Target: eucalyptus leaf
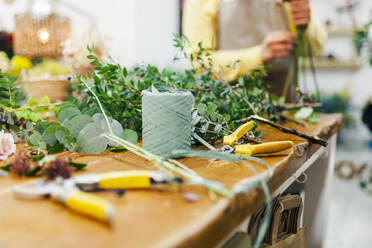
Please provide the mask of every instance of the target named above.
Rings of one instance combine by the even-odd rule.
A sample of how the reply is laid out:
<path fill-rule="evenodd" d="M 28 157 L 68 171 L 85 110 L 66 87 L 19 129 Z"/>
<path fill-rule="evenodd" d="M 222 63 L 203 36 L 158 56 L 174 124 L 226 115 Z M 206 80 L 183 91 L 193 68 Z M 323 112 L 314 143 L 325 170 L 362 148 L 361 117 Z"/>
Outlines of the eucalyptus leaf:
<path fill-rule="evenodd" d="M 71 135 L 68 135 L 64 136 L 60 142 L 70 151 L 72 152 L 76 150 L 75 139 Z"/>
<path fill-rule="evenodd" d="M 20 137 L 22 141 L 23 142 L 27 142 L 28 138 L 28 132 L 26 130 L 22 130 L 20 133 Z"/>
<path fill-rule="evenodd" d="M 29 142 L 32 146 L 37 146 L 41 143 L 44 142 L 42 135 L 38 132 L 34 132 L 30 137 Z"/>
<path fill-rule="evenodd" d="M 107 147 L 107 141 L 105 137 L 103 136 L 104 132 L 100 126 L 99 126 L 95 123 L 89 123 L 89 124 L 85 126 L 83 130 L 80 133 L 77 139 L 77 143 L 80 148 L 82 148 L 82 151 L 85 152 L 92 154 L 98 154 L 104 152 Z"/>
<path fill-rule="evenodd" d="M 57 140 L 55 135 L 56 129 L 60 128 L 59 127 L 55 125 L 50 125 L 45 131 L 43 135 L 44 139 L 44 140 L 48 145 L 52 147 L 56 145 L 57 144 Z"/>
<path fill-rule="evenodd" d="M 138 137 L 137 132 L 134 131 L 129 129 L 125 129 L 122 134 L 121 137 L 125 140 L 133 144 L 136 144 L 138 141 Z"/>
<path fill-rule="evenodd" d="M 43 166 L 44 164 L 49 163 L 55 160 L 56 158 L 57 157 L 50 155 L 48 155 L 44 157 L 40 160 L 39 160 L 38 164 L 39 166 Z"/>
<path fill-rule="evenodd" d="M 62 123 L 65 121 L 81 114 L 80 110 L 74 107 L 69 107 L 60 111 L 58 116 L 58 120 Z"/>
<path fill-rule="evenodd" d="M 55 131 L 55 135 L 56 139 L 60 142 L 62 142 L 62 140 L 65 136 L 70 135 L 70 132 L 68 128 L 61 126 L 62 127 L 58 127 Z"/>
<path fill-rule="evenodd" d="M 66 121 L 64 124 L 64 126 L 68 129 L 70 133 L 73 137 L 77 137 L 82 129 L 88 124 L 93 122 L 93 120 L 90 116 L 86 115 L 78 115 L 80 116 L 76 116 L 71 119 Z"/>
<path fill-rule="evenodd" d="M 110 133 L 109 127 L 108 127 L 105 119 L 103 115 L 104 114 L 98 113 L 92 117 L 95 123 L 100 126 L 105 133 L 108 134 Z M 113 132 L 115 136 L 120 137 L 124 131 L 122 125 L 117 121 L 111 118 L 108 118 L 111 129 Z M 114 147 L 118 146 L 119 144 L 111 140 L 107 139 L 107 142 L 109 146 Z"/>

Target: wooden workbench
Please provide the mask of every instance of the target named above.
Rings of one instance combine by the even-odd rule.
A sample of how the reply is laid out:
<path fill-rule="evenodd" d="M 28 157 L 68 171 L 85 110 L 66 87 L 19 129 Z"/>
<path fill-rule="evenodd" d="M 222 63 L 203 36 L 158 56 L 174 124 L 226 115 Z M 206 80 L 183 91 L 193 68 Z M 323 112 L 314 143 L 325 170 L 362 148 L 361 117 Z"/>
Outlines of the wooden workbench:
<path fill-rule="evenodd" d="M 234 230 L 263 202 L 264 196 L 263 192 L 258 188 L 230 200 L 223 198 L 218 198 L 215 202 L 211 201 L 205 189 L 198 186 L 186 186 L 179 189 L 173 188 L 164 192 L 144 190 L 128 191 L 123 197 L 119 197 L 109 192 L 96 193 L 115 204 L 116 213 L 113 225 L 108 226 L 66 210 L 63 206 L 48 200 L 26 200 L 13 197 L 12 186 L 16 184 L 27 184 L 33 179 L 20 179 L 14 176 L 4 178 L 0 178 L 0 246 L 5 248 L 20 247 L 132 247 L 207 247 L 218 246 Z M 266 126 L 261 125 L 265 141 L 286 140 L 290 139 L 295 141 L 296 145 L 293 149 L 283 152 L 278 157 L 264 158 L 276 172 L 269 184 L 272 193 L 280 193 L 281 188 L 286 188 L 285 183 L 293 180 L 292 175 L 297 174 L 306 163 L 321 148 L 317 145 L 309 145 L 306 141 L 294 136 L 285 134 Z M 245 166 L 222 161 L 217 161 L 195 158 L 190 158 L 181 160 L 203 177 L 221 182 L 230 188 L 242 179 L 254 176 Z M 152 164 L 128 152 L 112 154 L 108 153 L 97 156 L 84 156 L 79 158 L 79 162 L 89 162 L 88 167 L 81 173 L 100 172 L 118 170 L 141 169 L 156 169 Z M 342 115 L 321 115 L 319 124 L 304 127 L 289 123 L 285 126 L 294 127 L 311 135 L 316 135 L 325 139 L 329 139 L 338 131 L 342 124 Z M 183 198 L 183 192 L 194 192 L 200 196 L 200 200 L 194 203 L 186 202 Z M 258 164 L 253 164 L 260 173 L 265 173 L 265 168 Z"/>

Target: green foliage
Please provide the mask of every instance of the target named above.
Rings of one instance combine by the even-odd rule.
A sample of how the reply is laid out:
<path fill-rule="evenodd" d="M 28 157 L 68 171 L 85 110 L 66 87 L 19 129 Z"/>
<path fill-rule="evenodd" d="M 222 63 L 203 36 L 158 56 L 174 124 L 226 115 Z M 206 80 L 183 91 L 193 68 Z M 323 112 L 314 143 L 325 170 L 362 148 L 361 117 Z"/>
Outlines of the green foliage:
<path fill-rule="evenodd" d="M 109 59 L 108 61 L 100 61 L 94 54 L 87 57 L 92 60 L 92 65 L 96 66 L 94 72 L 78 77 L 79 83 L 73 85 L 72 89 L 85 96 L 82 102 L 73 101 L 80 107 L 82 113 L 89 111 L 93 113 L 98 113 L 98 105 L 94 96 L 82 83 L 87 83 L 89 87 L 98 97 L 107 114 L 120 122 L 124 129 L 132 129 L 140 134 L 142 130 L 141 92 L 152 87 L 162 90 L 178 89 L 191 91 L 195 98 L 196 107 L 193 111 L 193 131 L 211 143 L 229 133 L 240 125 L 236 121 L 249 116 L 256 112 L 262 116 L 266 113 L 272 119 L 278 119 L 274 106 L 265 90 L 264 82 L 262 78 L 264 76 L 262 68 L 255 70 L 239 79 L 235 84 L 231 85 L 219 77 L 218 72 L 212 71 L 213 65 L 210 50 L 204 49 L 200 42 L 198 51 L 193 54 L 186 53 L 187 40 L 185 36 L 174 38 L 175 47 L 179 49 L 179 55 L 183 56 L 190 60 L 195 67 L 181 71 L 175 71 L 168 69 L 161 70 L 157 67 L 152 65 L 140 65 L 130 71 Z M 235 64 L 226 66 L 230 69 L 234 68 Z M 251 103 L 254 110 L 248 105 L 247 101 Z M 175 61 L 180 58 L 175 57 Z"/>
<path fill-rule="evenodd" d="M 19 85 L 15 85 L 16 80 L 17 82 L 17 77 L 15 76 L 8 76 L 8 74 L 0 71 L 0 106 L 3 107 L 7 107 L 16 108 L 20 106 L 19 103 L 23 100 L 25 99 L 25 95 L 20 91 L 20 87 Z"/>
<path fill-rule="evenodd" d="M 48 150 L 48 152 L 52 154 L 67 150 L 74 152 L 85 152 L 93 154 L 103 153 L 108 146 L 114 147 L 119 145 L 107 139 L 102 135 L 109 132 L 108 131 L 107 125 L 103 119 L 103 115 L 98 113 L 93 116 L 90 116 L 82 113 L 74 103 L 67 102 L 63 104 L 62 103 L 58 117 L 59 122 L 51 122 L 39 120 L 35 123 L 34 131 L 30 136 L 28 140 L 29 145 L 35 150 Z M 137 142 L 133 136 L 132 130 L 124 130 L 119 122 L 110 118 L 109 120 L 115 134 L 131 141 L 132 142 Z"/>
<path fill-rule="evenodd" d="M 369 58 L 369 62 L 372 67 L 372 41 L 370 37 L 370 30 L 372 26 L 372 18 L 370 18 L 370 20 L 366 23 L 362 29 L 358 29 L 354 31 L 351 37 L 354 46 L 357 52 L 357 55 L 360 56 L 363 48 L 367 48 Z"/>
<path fill-rule="evenodd" d="M 351 109 L 350 103 L 348 98 L 339 93 L 335 93 L 337 94 L 328 95 L 324 95 L 322 98 L 322 107 L 320 110 L 321 113 L 342 113 L 344 117 L 344 120 L 343 127 L 348 128 L 354 128 L 356 124 L 356 123 L 355 119 L 351 113 Z"/>

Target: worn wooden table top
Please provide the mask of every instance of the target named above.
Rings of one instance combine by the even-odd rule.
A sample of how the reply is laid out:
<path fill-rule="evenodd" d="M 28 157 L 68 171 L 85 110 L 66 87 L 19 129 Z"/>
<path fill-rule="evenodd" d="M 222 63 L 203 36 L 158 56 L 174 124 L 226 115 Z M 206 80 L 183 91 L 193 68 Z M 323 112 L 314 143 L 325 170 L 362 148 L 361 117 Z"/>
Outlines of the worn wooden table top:
<path fill-rule="evenodd" d="M 124 197 L 119 197 L 109 192 L 96 193 L 110 201 L 115 205 L 116 213 L 113 225 L 108 226 L 70 212 L 61 205 L 50 200 L 25 200 L 14 197 L 12 190 L 12 185 L 24 183 L 32 179 L 22 179 L 12 176 L 0 179 L 0 247 L 10 248 L 15 247 L 191 247 L 211 247 L 217 244 L 235 228 L 263 202 L 264 196 L 262 190 L 254 189 L 231 200 L 219 197 L 215 202 L 211 201 L 205 189 L 197 186 L 186 186 L 181 188 L 164 191 L 136 190 L 127 192 Z M 269 184 L 271 191 L 275 190 L 295 172 L 320 146 L 310 145 L 304 140 L 292 135 L 283 134 L 272 128 L 261 125 L 261 129 L 265 136 L 264 141 L 289 140 L 294 140 L 297 146 L 292 149 L 281 153 L 282 156 L 263 158 L 274 168 L 275 173 Z M 230 188 L 242 179 L 254 176 L 245 166 L 222 161 L 217 161 L 195 158 L 190 158 L 181 160 L 203 177 L 219 181 Z M 91 161 L 83 173 L 102 172 L 117 170 L 142 169 L 155 169 L 152 164 L 128 152 L 116 154 L 105 154 L 97 156 L 84 156 L 78 159 L 82 162 Z M 294 127 L 311 135 L 317 135 L 325 139 L 329 138 L 338 131 L 342 124 L 342 116 L 337 114 L 331 115 L 321 115 L 319 124 L 304 127 L 289 123 L 285 126 Z M 194 203 L 186 202 L 183 198 L 183 192 L 194 192 L 200 196 L 200 200 Z M 258 164 L 253 163 L 255 168 L 261 173 L 265 173 L 265 168 Z"/>

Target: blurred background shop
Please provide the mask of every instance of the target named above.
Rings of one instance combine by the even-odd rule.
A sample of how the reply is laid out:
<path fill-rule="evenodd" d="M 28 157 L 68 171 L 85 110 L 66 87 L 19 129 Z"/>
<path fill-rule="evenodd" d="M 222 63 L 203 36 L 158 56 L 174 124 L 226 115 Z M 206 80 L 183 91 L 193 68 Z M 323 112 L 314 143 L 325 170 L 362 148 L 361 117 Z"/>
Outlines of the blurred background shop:
<path fill-rule="evenodd" d="M 151 63 L 164 67 L 181 68 L 188 66 L 187 61 L 174 62 L 173 35 L 181 32 L 182 1 L 174 0 L 57 0 L 53 1 L 43 0 L 0 0 L 0 52 L 0 67 L 20 76 L 22 69 L 30 70 L 24 74 L 25 81 L 34 78 L 45 81 L 49 77 L 60 80 L 72 70 L 77 73 L 83 73 L 89 69 L 89 64 L 85 59 L 86 55 L 85 46 L 93 43 L 103 56 L 108 54 L 122 64 L 130 67 L 142 62 Z M 328 40 L 321 56 L 315 58 L 315 67 L 322 95 L 324 112 L 342 112 L 345 117 L 345 124 L 339 136 L 336 166 L 326 247 L 332 248 L 371 247 L 372 213 L 372 131 L 367 128 L 372 125 L 372 108 L 367 105 L 372 103 L 372 26 L 367 24 L 372 21 L 372 0 L 310 0 L 313 11 L 325 26 L 328 33 Z M 27 37 L 31 31 L 43 42 L 52 44 L 49 50 L 40 52 L 35 47 L 32 53 L 40 53 L 40 59 L 44 61 L 35 66 L 25 57 L 14 57 L 23 49 L 27 49 L 30 41 Z M 31 30 L 21 25 L 31 20 L 21 14 L 26 12 L 39 16 L 55 13 L 64 18 L 48 20 L 52 28 Z M 308 70 L 301 75 L 302 80 L 312 81 L 313 73 Z M 14 45 L 15 38 L 18 34 L 18 43 Z M 55 58 L 43 60 L 43 56 Z"/>

